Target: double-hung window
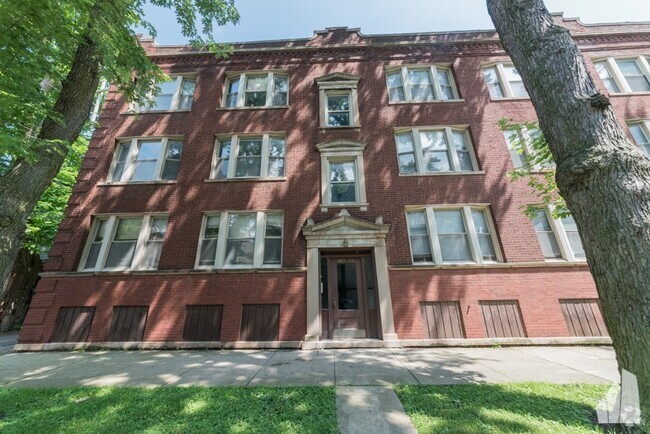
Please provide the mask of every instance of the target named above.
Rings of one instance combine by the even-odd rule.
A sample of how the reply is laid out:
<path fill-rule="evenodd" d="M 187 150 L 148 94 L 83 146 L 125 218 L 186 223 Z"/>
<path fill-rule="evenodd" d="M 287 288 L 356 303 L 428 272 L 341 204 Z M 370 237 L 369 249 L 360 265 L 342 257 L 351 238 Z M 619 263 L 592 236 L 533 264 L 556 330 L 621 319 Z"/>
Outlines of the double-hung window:
<path fill-rule="evenodd" d="M 635 57 L 617 58 L 609 57 L 595 62 L 595 67 L 600 77 L 608 91 L 614 93 L 650 92 L 650 66 L 648 60 L 645 56 L 639 56 Z"/>
<path fill-rule="evenodd" d="M 276 134 L 265 134 L 261 135 L 242 135 L 224 136 L 217 139 L 212 164 L 211 179 L 263 178 L 283 178 L 285 174 L 285 141 L 284 136 Z"/>
<path fill-rule="evenodd" d="M 157 83 L 158 93 L 156 96 L 152 96 L 152 101 L 143 105 L 138 107 L 140 111 L 187 111 L 191 110 L 193 101 L 196 81 L 193 77 L 181 76 L 174 76 L 168 81 Z"/>
<path fill-rule="evenodd" d="M 146 138 L 136 138 L 119 141 L 114 157 L 107 182 L 117 183 L 163 181 L 170 181 L 176 179 L 182 153 L 183 145 L 181 139 L 164 137 L 152 139 Z"/>
<path fill-rule="evenodd" d="M 387 68 L 386 76 L 388 89 L 389 102 L 421 102 L 441 100 L 453 100 L 458 99 L 457 93 L 453 78 L 449 67 L 434 65 L 427 66 L 423 65 L 417 66 L 411 66 L 393 67 Z"/>
<path fill-rule="evenodd" d="M 282 72 L 270 71 L 272 72 L 245 72 L 234 74 L 229 74 L 226 80 L 225 90 L 225 97 L 223 100 L 223 107 L 231 108 L 242 107 L 282 107 L 288 105 L 288 77 L 286 73 Z"/>
<path fill-rule="evenodd" d="M 534 170 L 539 171 L 554 168 L 554 162 L 545 160 L 539 161 L 542 154 L 535 154 L 535 144 L 543 139 L 542 131 L 538 128 L 530 127 L 527 128 L 522 126 L 521 128 L 508 130 L 504 131 L 504 136 L 512 162 L 515 168 L 521 168 L 531 164 Z"/>
<path fill-rule="evenodd" d="M 550 208 L 538 208 L 532 218 L 532 222 L 534 227 L 544 256 L 546 260 L 565 259 L 571 261 L 583 261 L 586 259 L 584 251 L 575 221 L 572 216 L 568 216 L 557 219 L 553 219 Z"/>
<path fill-rule="evenodd" d="M 467 129 L 447 127 L 428 128 L 422 127 L 404 130 L 398 129 L 395 136 L 400 174 L 418 174 L 445 172 L 468 172 L 475 171 L 477 167 Z"/>
<path fill-rule="evenodd" d="M 338 73 L 334 73 L 318 78 L 315 80 L 319 88 L 320 112 L 320 124 L 321 128 L 341 128 L 356 127 L 360 126 L 357 93 L 357 87 L 360 77 L 348 74 Z"/>
<path fill-rule="evenodd" d="M 482 72 L 492 98 L 528 98 L 529 96 L 524 86 L 523 81 L 516 68 L 512 65 L 499 63 L 483 68 Z"/>
<path fill-rule="evenodd" d="M 102 216 L 95 219 L 91 228 L 90 235 L 81 262 L 80 271 L 119 270 L 142 269 L 157 269 L 166 232 L 168 217 L 164 215 L 154 214 L 142 216 Z"/>
<path fill-rule="evenodd" d="M 650 156 L 650 120 L 641 121 L 628 124 L 628 126 L 635 142 L 638 145 L 643 149 L 648 156 Z"/>
<path fill-rule="evenodd" d="M 227 212 L 205 215 L 201 231 L 201 238 L 197 256 L 196 268 L 267 268 L 280 267 L 282 256 L 283 214 L 279 212 Z"/>
<path fill-rule="evenodd" d="M 454 264 L 495 262 L 501 260 L 500 254 L 496 246 L 495 232 L 490 219 L 488 209 L 484 207 L 477 207 L 465 205 L 452 207 L 444 206 L 431 206 L 416 208 L 409 207 L 406 213 L 413 263 L 420 264 Z"/>
<path fill-rule="evenodd" d="M 330 207 L 356 206 L 363 210 L 367 210 L 363 155 L 365 144 L 351 141 L 339 140 L 340 141 L 322 143 L 317 146 L 321 154 L 321 175 L 322 197 L 321 209 L 325 211 Z"/>

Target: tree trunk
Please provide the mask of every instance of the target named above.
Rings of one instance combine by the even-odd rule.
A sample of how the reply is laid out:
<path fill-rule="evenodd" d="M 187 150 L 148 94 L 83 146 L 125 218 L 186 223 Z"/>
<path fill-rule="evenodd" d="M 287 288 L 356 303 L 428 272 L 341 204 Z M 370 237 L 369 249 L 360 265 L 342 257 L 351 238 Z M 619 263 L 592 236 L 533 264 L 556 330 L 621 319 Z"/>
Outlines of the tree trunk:
<path fill-rule="evenodd" d="M 37 139 L 44 141 L 56 141 L 37 147 L 34 162 L 20 161 L 4 176 L 0 177 L 0 196 L 1 200 L 0 215 L 0 298 L 4 294 L 8 277 L 23 239 L 27 219 L 41 196 L 59 171 L 67 154 L 67 146 L 78 137 L 90 112 L 100 76 L 100 66 L 96 44 L 86 36 L 77 48 L 71 69 L 64 81 L 54 108 L 54 114 L 60 121 L 48 117 L 43 123 Z"/>
<path fill-rule="evenodd" d="M 4 332 L 9 331 L 18 325 L 22 324 L 31 300 L 34 288 L 39 278 L 39 274 L 42 269 L 42 262 L 39 255 L 32 253 L 23 247 L 19 251 L 12 270 L 9 276 L 4 296 L 0 300 L 0 332 Z"/>
<path fill-rule="evenodd" d="M 506 51 L 512 59 L 522 78 L 538 116 L 538 120 L 557 165 L 556 179 L 559 191 L 576 221 L 601 302 L 606 324 L 611 336 L 620 368 L 635 374 L 638 380 L 642 417 L 647 430 L 650 416 L 650 161 L 637 146 L 633 145 L 617 122 L 607 98 L 600 94 L 594 84 L 581 53 L 565 28 L 555 25 L 542 0 L 487 0 L 488 10 Z"/>

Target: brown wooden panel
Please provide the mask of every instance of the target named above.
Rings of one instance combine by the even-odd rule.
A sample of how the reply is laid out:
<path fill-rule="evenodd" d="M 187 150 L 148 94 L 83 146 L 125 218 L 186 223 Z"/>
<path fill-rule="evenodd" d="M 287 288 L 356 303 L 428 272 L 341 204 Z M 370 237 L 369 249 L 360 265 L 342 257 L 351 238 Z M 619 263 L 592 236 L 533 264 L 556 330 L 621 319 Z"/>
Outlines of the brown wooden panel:
<path fill-rule="evenodd" d="M 438 302 L 422 302 L 420 305 L 426 339 L 441 339 L 464 338 L 465 336 L 460 310 L 460 306 L 458 301 L 442 301 Z"/>
<path fill-rule="evenodd" d="M 573 336 L 609 336 L 605 326 L 597 299 L 566 299 L 560 300 L 560 304 L 569 332 Z"/>
<path fill-rule="evenodd" d="M 76 307 L 63 307 L 59 310 L 53 333 L 50 342 L 86 342 L 95 311 L 95 307 L 78 306 Z"/>
<path fill-rule="evenodd" d="M 499 300 L 497 301 L 479 301 L 484 322 L 486 333 L 489 338 L 525 337 L 526 333 L 517 300 Z"/>
<path fill-rule="evenodd" d="M 113 314 L 107 337 L 107 341 L 125 342 L 130 341 L 141 341 L 144 333 L 148 311 L 148 306 L 115 306 L 113 309 Z"/>
<path fill-rule="evenodd" d="M 187 305 L 183 335 L 183 340 L 188 341 L 220 341 L 221 322 L 222 320 L 223 305 Z"/>
<path fill-rule="evenodd" d="M 244 341 L 275 341 L 279 339 L 279 316 L 280 304 L 260 304 L 256 305 L 242 305 L 242 315 L 240 333 L 240 339 Z"/>

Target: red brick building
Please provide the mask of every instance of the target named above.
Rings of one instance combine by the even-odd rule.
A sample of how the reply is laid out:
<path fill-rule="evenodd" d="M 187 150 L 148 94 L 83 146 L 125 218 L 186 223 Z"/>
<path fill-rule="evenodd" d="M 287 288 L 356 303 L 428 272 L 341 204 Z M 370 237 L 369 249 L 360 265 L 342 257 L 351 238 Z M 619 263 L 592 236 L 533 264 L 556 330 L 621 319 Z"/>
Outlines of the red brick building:
<path fill-rule="evenodd" d="M 524 181 L 510 182 L 507 175 L 522 160 L 497 125 L 498 120 L 535 121 L 535 113 L 519 77 L 492 31 L 365 36 L 356 29 L 330 28 L 305 39 L 235 44 L 234 54 L 224 60 L 186 46 L 156 46 L 152 40 L 141 40 L 152 60 L 174 79 L 163 84 L 155 106 L 132 108 L 111 88 L 53 247 L 20 335 L 18 349 L 46 349 L 84 345 L 197 347 L 353 345 L 420 345 L 502 342 L 605 342 L 608 338 L 598 309 L 596 292 L 572 218 L 555 221 L 544 207 L 531 222 L 522 209 L 539 201 Z M 629 126 L 630 137 L 650 152 L 650 23 L 588 25 L 556 15 L 558 22 L 570 29 L 599 88 L 609 96 L 621 124 Z"/>

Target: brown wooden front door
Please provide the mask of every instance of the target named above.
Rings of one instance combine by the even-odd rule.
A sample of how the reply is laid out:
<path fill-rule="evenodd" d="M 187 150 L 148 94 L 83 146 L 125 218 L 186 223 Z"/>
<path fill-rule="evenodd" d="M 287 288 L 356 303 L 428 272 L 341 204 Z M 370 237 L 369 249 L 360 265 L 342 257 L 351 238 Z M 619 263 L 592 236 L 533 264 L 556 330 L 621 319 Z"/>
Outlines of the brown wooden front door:
<path fill-rule="evenodd" d="M 326 339 L 355 338 L 378 338 L 377 324 L 377 316 L 375 297 L 374 269 L 370 255 L 352 255 L 323 256 L 321 260 L 321 296 L 322 338 Z"/>

